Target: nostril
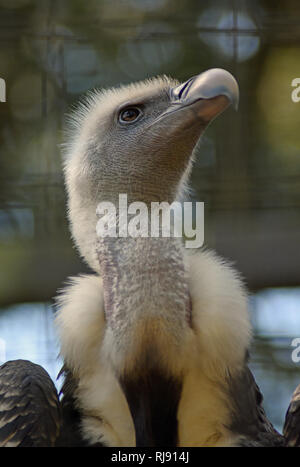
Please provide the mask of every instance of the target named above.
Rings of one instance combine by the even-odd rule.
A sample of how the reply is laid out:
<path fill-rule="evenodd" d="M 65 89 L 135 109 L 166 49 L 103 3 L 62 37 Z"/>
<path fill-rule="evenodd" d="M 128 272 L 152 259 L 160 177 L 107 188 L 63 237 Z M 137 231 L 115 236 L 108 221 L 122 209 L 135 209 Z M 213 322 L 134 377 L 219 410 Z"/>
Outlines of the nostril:
<path fill-rule="evenodd" d="M 194 77 L 191 78 L 180 86 L 173 89 L 173 93 L 172 93 L 175 98 L 180 99 L 184 97 L 188 92 L 188 91 L 192 84 L 194 80 Z"/>

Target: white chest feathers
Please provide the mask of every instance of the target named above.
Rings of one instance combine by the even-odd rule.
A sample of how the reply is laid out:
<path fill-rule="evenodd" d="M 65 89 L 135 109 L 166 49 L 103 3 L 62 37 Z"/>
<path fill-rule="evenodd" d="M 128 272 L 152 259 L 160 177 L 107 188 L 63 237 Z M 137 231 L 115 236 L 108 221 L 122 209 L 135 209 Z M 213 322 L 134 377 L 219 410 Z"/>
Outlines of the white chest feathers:
<path fill-rule="evenodd" d="M 242 368 L 246 351 L 249 346 L 251 331 L 247 309 L 247 297 L 243 286 L 236 272 L 227 264 L 213 253 L 205 251 L 185 258 L 189 279 L 189 287 L 192 305 L 192 324 L 188 339 L 183 340 L 185 347 L 178 356 L 166 351 L 167 359 L 170 359 L 170 368 L 180 368 L 183 375 L 183 387 L 177 415 L 179 446 L 220 446 L 235 444 L 235 439 L 226 428 L 230 421 L 230 403 L 227 399 L 224 387 L 228 373 L 233 374 Z M 135 446 L 134 426 L 127 403 L 113 370 L 109 357 L 109 340 L 105 339 L 106 327 L 103 303 L 102 279 L 97 274 L 74 277 L 58 298 L 59 310 L 55 319 L 61 343 L 61 354 L 66 364 L 78 381 L 76 394 L 77 404 L 82 414 L 82 435 L 92 443 L 100 441 L 109 446 Z M 171 360 L 176 358 L 181 361 L 175 365 Z"/>

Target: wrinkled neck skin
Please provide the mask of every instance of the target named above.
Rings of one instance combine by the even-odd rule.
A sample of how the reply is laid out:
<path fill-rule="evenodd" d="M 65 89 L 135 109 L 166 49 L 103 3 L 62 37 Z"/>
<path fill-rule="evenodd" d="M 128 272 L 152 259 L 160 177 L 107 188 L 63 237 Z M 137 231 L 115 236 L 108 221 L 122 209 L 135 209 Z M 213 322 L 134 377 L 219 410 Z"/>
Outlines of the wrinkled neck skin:
<path fill-rule="evenodd" d="M 97 251 L 100 264 L 104 290 L 104 304 L 108 330 L 114 344 L 115 357 L 111 357 L 117 372 L 127 371 L 131 365 L 136 369 L 145 365 L 164 365 L 164 360 L 167 356 L 165 350 L 166 343 L 176 351 L 180 351 L 184 330 L 190 327 L 191 313 L 191 306 L 183 254 L 183 247 L 179 238 L 141 238 L 112 238 L 106 237 L 98 239 Z"/>
<path fill-rule="evenodd" d="M 129 237 L 123 238 L 114 238 L 110 237 L 98 238 L 97 251 L 103 284 L 104 311 L 107 325 L 103 345 L 105 361 L 109 361 L 119 382 L 128 404 L 135 428 L 136 446 L 176 446 L 178 441 L 178 425 L 177 412 L 182 389 L 184 356 L 191 323 L 191 305 L 182 245 L 180 239 L 173 237 Z M 149 224 L 147 232 L 151 232 Z"/>

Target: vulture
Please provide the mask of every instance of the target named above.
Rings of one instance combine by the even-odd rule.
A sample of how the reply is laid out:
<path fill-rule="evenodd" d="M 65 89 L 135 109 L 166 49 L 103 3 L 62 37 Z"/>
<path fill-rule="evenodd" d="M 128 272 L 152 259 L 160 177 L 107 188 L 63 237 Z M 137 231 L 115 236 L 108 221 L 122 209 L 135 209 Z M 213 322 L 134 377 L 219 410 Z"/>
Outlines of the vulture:
<path fill-rule="evenodd" d="M 237 82 L 229 72 L 221 69 L 211 69 L 180 83 L 167 77 L 159 77 L 109 90 L 92 92 L 71 116 L 64 160 L 64 170 L 68 201 L 68 212 L 72 237 L 81 255 L 94 272 L 72 278 L 58 296 L 55 322 L 60 341 L 60 352 L 64 362 L 61 374 L 64 378 L 60 396 L 46 371 L 30 361 L 19 360 L 7 362 L 0 367 L 0 446 L 52 446 L 137 447 L 150 446 L 171 447 L 216 446 L 277 446 L 300 445 L 300 390 L 296 391 L 288 411 L 283 435 L 277 432 L 268 419 L 262 405 L 262 395 L 248 366 L 251 327 L 247 307 L 247 291 L 237 271 L 226 261 L 207 249 L 186 249 L 183 240 L 175 236 L 99 236 L 97 232 L 97 207 L 102 201 L 118 206 L 119 194 L 127 194 L 128 203 L 142 202 L 149 206 L 154 202 L 171 204 L 184 198 L 193 162 L 195 145 L 210 122 L 230 105 L 237 106 L 239 94 Z M 116 223 L 122 228 L 121 212 L 116 207 Z"/>

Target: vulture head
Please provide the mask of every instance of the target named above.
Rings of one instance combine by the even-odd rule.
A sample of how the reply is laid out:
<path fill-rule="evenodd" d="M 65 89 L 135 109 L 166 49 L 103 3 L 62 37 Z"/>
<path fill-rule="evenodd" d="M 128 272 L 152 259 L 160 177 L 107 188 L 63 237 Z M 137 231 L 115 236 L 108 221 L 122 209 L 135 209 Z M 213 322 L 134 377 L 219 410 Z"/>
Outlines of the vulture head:
<path fill-rule="evenodd" d="M 172 203 L 182 192 L 190 170 L 193 151 L 200 136 L 211 121 L 231 104 L 236 107 L 238 103 L 238 85 L 230 73 L 221 69 L 212 69 L 191 78 L 182 84 L 168 77 L 160 77 L 122 87 L 90 94 L 70 118 L 69 142 L 66 148 L 65 168 L 66 184 L 69 196 L 69 215 L 73 237 L 81 254 L 94 270 L 99 271 L 99 263 L 96 253 L 96 209 L 99 201 L 111 201 L 117 203 L 119 194 L 126 193 L 128 197 L 128 202 L 141 201 L 148 203 L 155 201 L 167 201 Z"/>

